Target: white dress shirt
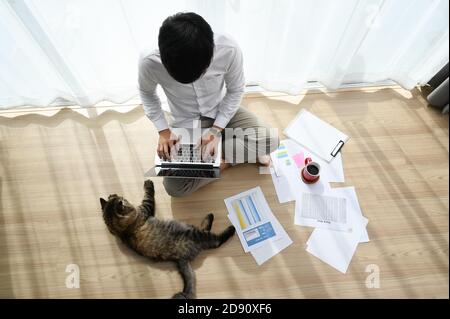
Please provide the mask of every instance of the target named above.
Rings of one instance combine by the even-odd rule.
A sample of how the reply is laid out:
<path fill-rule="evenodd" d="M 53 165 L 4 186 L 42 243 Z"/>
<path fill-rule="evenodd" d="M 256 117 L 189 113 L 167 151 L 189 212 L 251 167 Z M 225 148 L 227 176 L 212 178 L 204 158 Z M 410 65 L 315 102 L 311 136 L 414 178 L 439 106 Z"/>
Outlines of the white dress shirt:
<path fill-rule="evenodd" d="M 194 82 L 187 84 L 179 83 L 170 76 L 161 62 L 159 51 L 155 51 L 141 58 L 139 64 L 139 90 L 145 113 L 159 131 L 169 128 L 161 106 L 161 102 L 156 92 L 156 85 L 160 84 L 166 94 L 172 117 L 171 127 L 193 127 L 193 121 L 197 120 L 202 116 L 215 119 L 214 125 L 224 129 L 239 108 L 245 87 L 242 52 L 235 41 L 225 35 L 217 35 L 215 39 L 215 45 L 212 62 L 203 76 Z"/>

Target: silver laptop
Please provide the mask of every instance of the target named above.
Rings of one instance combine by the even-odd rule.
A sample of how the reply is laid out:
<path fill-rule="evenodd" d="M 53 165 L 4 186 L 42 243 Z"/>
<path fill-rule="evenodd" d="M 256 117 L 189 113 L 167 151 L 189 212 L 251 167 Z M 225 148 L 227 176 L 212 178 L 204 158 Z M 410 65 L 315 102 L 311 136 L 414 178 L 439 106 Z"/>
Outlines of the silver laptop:
<path fill-rule="evenodd" d="M 195 129 L 173 128 L 172 131 L 177 135 L 181 137 L 178 146 L 177 154 L 172 154 L 172 158 L 170 161 L 161 159 L 155 151 L 155 166 L 153 167 L 144 174 L 145 177 L 157 177 L 180 178 L 213 179 L 220 178 L 220 166 L 222 154 L 222 140 L 219 141 L 216 154 L 211 158 L 202 158 L 201 149 L 195 147 L 203 132 L 209 129 Z"/>

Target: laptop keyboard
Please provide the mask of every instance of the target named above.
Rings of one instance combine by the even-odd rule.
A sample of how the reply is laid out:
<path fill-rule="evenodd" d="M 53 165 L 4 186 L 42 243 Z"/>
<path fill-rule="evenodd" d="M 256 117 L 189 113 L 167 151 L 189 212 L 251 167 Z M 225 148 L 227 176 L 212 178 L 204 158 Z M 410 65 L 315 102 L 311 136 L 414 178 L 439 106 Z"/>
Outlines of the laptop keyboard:
<path fill-rule="evenodd" d="M 172 161 L 178 162 L 189 163 L 205 163 L 206 161 L 202 160 L 201 148 L 195 148 L 195 144 L 180 144 L 179 147 L 177 154 L 173 156 Z M 208 163 L 213 163 L 214 161 L 214 157 L 207 161 Z"/>
<path fill-rule="evenodd" d="M 199 148 L 195 148 L 193 144 L 180 144 L 179 147 L 177 154 L 173 158 L 174 161 L 183 162 L 193 163 L 194 162 L 201 162 L 201 149 Z"/>

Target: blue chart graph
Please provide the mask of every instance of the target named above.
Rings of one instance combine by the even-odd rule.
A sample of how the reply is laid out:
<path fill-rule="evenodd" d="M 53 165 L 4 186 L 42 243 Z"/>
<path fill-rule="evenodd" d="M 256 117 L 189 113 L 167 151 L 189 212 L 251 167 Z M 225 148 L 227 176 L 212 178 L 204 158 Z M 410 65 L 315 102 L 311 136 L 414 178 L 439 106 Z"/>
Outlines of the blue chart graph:
<path fill-rule="evenodd" d="M 264 216 L 258 208 L 257 202 L 255 198 L 254 194 L 251 194 L 235 200 L 232 204 L 235 211 L 237 215 L 241 228 L 241 229 L 245 229 L 250 226 L 258 223 L 264 220 Z"/>

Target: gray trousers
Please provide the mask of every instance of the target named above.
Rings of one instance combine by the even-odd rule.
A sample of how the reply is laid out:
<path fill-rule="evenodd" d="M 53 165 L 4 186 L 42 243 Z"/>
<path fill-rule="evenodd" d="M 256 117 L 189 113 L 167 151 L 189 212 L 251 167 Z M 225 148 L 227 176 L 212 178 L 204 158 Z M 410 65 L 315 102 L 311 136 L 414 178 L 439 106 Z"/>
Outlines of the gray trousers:
<path fill-rule="evenodd" d="M 233 166 L 242 163 L 256 163 L 258 156 L 269 154 L 277 148 L 279 143 L 278 135 L 276 130 L 272 129 L 255 115 L 241 106 L 225 128 L 225 134 L 222 134 L 222 157 Z M 216 180 L 214 179 L 171 178 L 163 178 L 163 184 L 167 192 L 170 196 L 177 197 L 185 196 Z M 213 126 L 214 119 L 202 117 L 200 126 L 204 128 Z M 229 133 L 228 129 L 237 129 L 235 135 Z M 244 154 L 240 154 L 243 149 Z"/>

